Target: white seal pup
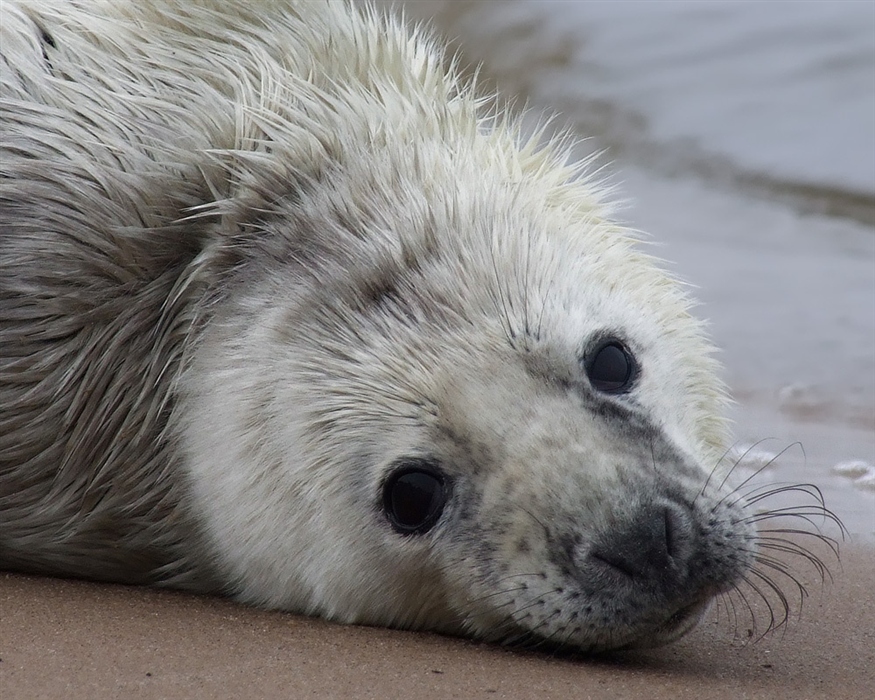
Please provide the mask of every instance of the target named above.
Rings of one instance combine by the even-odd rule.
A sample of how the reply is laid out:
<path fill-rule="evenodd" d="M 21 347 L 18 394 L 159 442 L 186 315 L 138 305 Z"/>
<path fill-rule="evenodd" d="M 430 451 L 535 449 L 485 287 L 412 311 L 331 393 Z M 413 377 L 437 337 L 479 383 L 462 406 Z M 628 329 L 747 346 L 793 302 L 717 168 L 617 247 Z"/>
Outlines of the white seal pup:
<path fill-rule="evenodd" d="M 589 650 L 664 643 L 691 629 L 709 601 L 769 567 L 747 506 L 720 478 L 709 478 L 724 449 L 723 393 L 711 349 L 679 286 L 637 249 L 630 233 L 611 223 L 597 188 L 569 164 L 562 143 L 523 139 L 514 119 L 484 113 L 482 101 L 446 64 L 434 42 L 369 9 L 336 2 L 186 0 L 8 0 L 2 4 L 0 93 L 0 568 L 229 593 L 242 601 L 353 622 L 436 630 L 505 642 L 548 643 Z"/>

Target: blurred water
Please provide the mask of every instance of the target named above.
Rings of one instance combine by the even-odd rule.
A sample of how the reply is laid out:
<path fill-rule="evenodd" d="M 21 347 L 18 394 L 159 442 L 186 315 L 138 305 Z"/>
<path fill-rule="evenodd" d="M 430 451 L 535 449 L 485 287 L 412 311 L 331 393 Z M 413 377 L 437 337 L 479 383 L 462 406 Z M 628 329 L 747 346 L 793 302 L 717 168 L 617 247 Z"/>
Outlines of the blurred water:
<path fill-rule="evenodd" d="M 633 2 L 563 2 L 559 0 L 534 0 L 524 3 L 545 14 L 545 31 L 554 34 L 574 34 L 578 45 L 572 62 L 584 69 L 573 71 L 573 89 L 593 100 L 603 100 L 620 110 L 640 114 L 646 141 L 696 149 L 707 155 L 724 157 L 737 170 L 760 174 L 768 181 L 806 184 L 855 195 L 875 197 L 875 2 L 740 2 L 736 0 Z M 600 70 L 584 70 L 587 65 L 598 65 Z"/>
<path fill-rule="evenodd" d="M 800 440 L 806 448 L 782 457 L 773 478 L 809 479 L 821 484 L 852 531 L 875 537 L 875 490 L 853 481 L 841 464 L 875 465 L 875 1 L 743 2 L 738 0 L 577 2 L 557 0 L 433 0 L 403 4 L 412 19 L 426 19 L 454 41 L 465 61 L 482 65 L 482 74 L 507 97 L 558 113 L 581 136 L 591 137 L 584 149 L 607 149 L 612 177 L 631 204 L 624 212 L 628 223 L 650 234 L 673 271 L 697 287 L 701 315 L 709 319 L 736 399 L 737 438 L 743 443 L 772 437 L 778 445 Z"/>

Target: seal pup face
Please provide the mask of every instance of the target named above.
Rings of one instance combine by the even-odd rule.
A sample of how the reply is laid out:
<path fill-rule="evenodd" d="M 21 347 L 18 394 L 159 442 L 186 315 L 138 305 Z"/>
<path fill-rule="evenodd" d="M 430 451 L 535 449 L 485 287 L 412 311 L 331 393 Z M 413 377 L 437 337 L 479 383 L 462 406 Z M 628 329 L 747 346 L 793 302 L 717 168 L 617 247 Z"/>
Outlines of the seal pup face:
<path fill-rule="evenodd" d="M 220 575 L 240 600 L 353 622 L 462 633 L 502 642 L 545 642 L 591 650 L 664 643 L 689 630 L 713 596 L 738 584 L 754 560 L 754 530 L 741 499 L 711 475 L 724 449 L 723 391 L 711 350 L 678 285 L 637 249 L 631 233 L 610 223 L 597 186 L 567 165 L 564 145 L 521 139 L 514 121 L 483 117 L 480 102 L 441 67 L 439 52 L 370 16 L 330 20 L 331 45 L 351 60 L 323 56 L 302 81 L 285 74 L 264 104 L 238 112 L 239 148 L 212 152 L 209 169 L 225 197 L 197 213 L 217 220 L 214 240 L 197 261 L 208 289 L 177 390 L 174 424 L 190 486 L 191 509 L 202 519 Z M 307 50 L 318 56 L 326 44 L 316 15 L 305 24 L 316 37 Z"/>
<path fill-rule="evenodd" d="M 714 595 L 735 585 L 752 561 L 751 530 L 738 499 L 707 481 L 722 445 L 721 391 L 708 346 L 677 287 L 632 246 L 631 237 L 593 212 L 581 217 L 582 204 L 557 204 L 557 192 L 538 179 L 511 181 L 500 172 L 482 181 L 482 160 L 418 138 L 419 171 L 395 162 L 393 187 L 381 184 L 386 165 L 357 161 L 259 218 L 258 250 L 248 250 L 227 280 L 184 383 L 187 443 L 194 495 L 233 590 L 244 600 L 356 622 L 442 630 L 502 641 L 544 640 L 589 650 L 666 642 L 689 629 Z M 288 230 L 311 232 L 305 246 L 265 254 Z"/>

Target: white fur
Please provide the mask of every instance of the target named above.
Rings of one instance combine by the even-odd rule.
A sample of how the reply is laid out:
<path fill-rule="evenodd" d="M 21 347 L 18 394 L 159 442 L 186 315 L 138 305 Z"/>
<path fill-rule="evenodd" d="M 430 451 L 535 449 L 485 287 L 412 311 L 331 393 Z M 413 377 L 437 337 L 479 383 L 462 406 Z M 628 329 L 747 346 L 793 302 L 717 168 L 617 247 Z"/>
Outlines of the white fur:
<path fill-rule="evenodd" d="M 612 399 L 647 419 L 701 477 L 677 477 L 692 495 L 700 489 L 724 448 L 723 393 L 711 351 L 680 287 L 639 250 L 630 232 L 611 222 L 597 186 L 566 162 L 568 144 L 521 138 L 516 120 L 488 113 L 430 40 L 372 12 L 337 2 L 134 0 L 53 1 L 21 0 L 3 5 L 3 42 L 14 63 L 4 68 L 4 96 L 47 104 L 47 119 L 68 119 L 75 134 L 94 132 L 80 163 L 142 226 L 164 226 L 174 220 L 201 236 L 202 246 L 174 293 L 181 298 L 199 289 L 184 360 L 172 378 L 173 417 L 166 431 L 178 447 L 191 510 L 203 525 L 213 567 L 241 600 L 355 622 L 434 628 L 500 638 L 513 588 L 498 592 L 472 559 L 471 545 L 503 523 L 494 549 L 516 575 L 544 566 L 545 543 L 515 555 L 513 538 L 538 530 L 537 519 L 579 517 L 579 529 L 612 527 L 610 503 L 623 503 L 643 467 L 619 429 L 593 417 L 563 382 L 584 381 L 579 358 L 589 338 L 609 330 L 625 338 L 643 370 L 632 394 Z M 436 451 L 457 469 L 457 486 L 477 485 L 479 521 L 463 533 L 454 530 L 455 504 L 432 533 L 404 538 L 391 530 L 379 508 L 379 483 L 396 458 Z M 40 48 L 22 27 L 35 19 L 54 39 L 51 81 L 41 74 Z M 604 630 L 567 641 L 595 647 L 628 643 L 638 632 Z M 390 280 L 404 304 L 369 302 L 360 290 Z M 119 181 L 104 174 L 117 161 L 130 179 Z"/>

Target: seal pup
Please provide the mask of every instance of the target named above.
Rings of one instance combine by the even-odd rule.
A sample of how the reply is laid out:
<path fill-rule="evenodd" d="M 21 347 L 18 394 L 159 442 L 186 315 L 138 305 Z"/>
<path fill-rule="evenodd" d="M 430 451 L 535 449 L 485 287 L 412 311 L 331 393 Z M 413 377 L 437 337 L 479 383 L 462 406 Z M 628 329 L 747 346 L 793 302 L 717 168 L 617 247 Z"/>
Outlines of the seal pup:
<path fill-rule="evenodd" d="M 568 160 L 569 142 L 522 136 L 518 120 L 488 110 L 431 39 L 367 8 L 339 2 L 188 0 L 111 1 L 14 0 L 3 3 L 0 93 L 0 568 L 227 593 L 242 601 L 350 622 L 435 630 L 509 643 L 549 643 L 588 651 L 666 643 L 690 629 L 713 598 L 743 583 L 769 582 L 770 550 L 789 547 L 757 534 L 755 514 L 715 470 L 725 448 L 724 392 L 708 342 L 684 292 L 611 218 L 598 187 Z"/>

